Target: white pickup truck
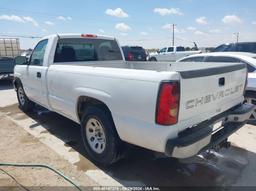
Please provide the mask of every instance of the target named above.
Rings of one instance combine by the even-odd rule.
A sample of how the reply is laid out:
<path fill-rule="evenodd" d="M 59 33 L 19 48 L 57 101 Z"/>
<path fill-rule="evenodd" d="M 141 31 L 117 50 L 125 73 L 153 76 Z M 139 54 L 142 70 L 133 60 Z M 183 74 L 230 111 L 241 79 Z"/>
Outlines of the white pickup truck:
<path fill-rule="evenodd" d="M 201 53 L 201 51 L 200 50 L 192 51 L 187 51 L 186 52 L 185 47 L 181 46 L 172 46 L 170 47 L 165 47 L 158 51 L 158 52 L 151 54 L 149 60 L 152 61 L 176 61 L 186 56 L 192 55 L 195 54 Z"/>
<path fill-rule="evenodd" d="M 243 104 L 247 70 L 245 64 L 235 63 L 229 63 L 224 65 L 220 63 L 176 63 L 166 62 L 156 64 L 152 62 L 125 62 L 122 52 L 115 38 L 92 35 L 66 34 L 46 36 L 37 45 L 28 61 L 23 57 L 16 57 L 16 61 L 14 84 L 20 108 L 25 112 L 32 111 L 35 103 L 47 108 L 81 124 L 81 133 L 88 156 L 96 163 L 104 165 L 109 165 L 116 161 L 122 153 L 124 142 L 140 146 L 158 152 L 164 153 L 169 157 L 184 158 L 194 156 L 200 152 L 225 142 L 230 135 L 245 124 L 255 106 L 248 104 Z"/>

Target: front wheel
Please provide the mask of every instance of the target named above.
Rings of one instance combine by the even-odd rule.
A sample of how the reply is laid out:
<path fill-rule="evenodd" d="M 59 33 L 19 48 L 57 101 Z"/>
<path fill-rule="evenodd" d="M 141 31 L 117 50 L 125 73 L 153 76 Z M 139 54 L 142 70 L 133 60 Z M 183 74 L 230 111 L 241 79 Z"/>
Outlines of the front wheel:
<path fill-rule="evenodd" d="M 148 60 L 151 61 L 156 61 L 158 60 L 154 57 L 152 57 Z"/>
<path fill-rule="evenodd" d="M 18 84 L 17 87 L 17 96 L 19 104 L 19 107 L 22 111 L 27 112 L 31 111 L 33 109 L 34 105 L 34 103 L 27 98 L 29 97 L 27 97 L 23 88 L 21 84 Z"/>
<path fill-rule="evenodd" d="M 108 111 L 95 107 L 88 107 L 85 112 L 82 118 L 81 129 L 82 138 L 84 143 L 85 148 L 91 160 L 96 163 L 104 166 L 108 166 L 114 163 L 120 158 L 122 150 L 122 142 L 118 136 L 112 119 L 110 114 L 108 114 Z"/>

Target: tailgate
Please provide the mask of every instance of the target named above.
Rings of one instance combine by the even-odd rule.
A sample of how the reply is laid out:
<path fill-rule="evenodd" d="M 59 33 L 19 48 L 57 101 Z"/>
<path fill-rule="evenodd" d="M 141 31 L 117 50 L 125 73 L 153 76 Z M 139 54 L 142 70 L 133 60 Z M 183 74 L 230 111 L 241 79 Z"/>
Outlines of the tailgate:
<path fill-rule="evenodd" d="M 188 122 L 190 125 L 199 123 L 227 110 L 243 101 L 243 95 L 245 83 L 247 75 L 246 76 L 247 70 L 244 64 L 233 64 L 222 63 L 216 67 L 216 63 L 210 63 L 207 68 L 180 71 L 181 78 L 180 81 L 181 95 L 180 100 L 179 121 Z"/>

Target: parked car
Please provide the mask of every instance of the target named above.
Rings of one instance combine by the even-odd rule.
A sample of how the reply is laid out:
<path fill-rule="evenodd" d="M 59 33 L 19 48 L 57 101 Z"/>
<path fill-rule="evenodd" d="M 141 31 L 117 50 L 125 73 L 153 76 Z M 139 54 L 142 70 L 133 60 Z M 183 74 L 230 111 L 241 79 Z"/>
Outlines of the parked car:
<path fill-rule="evenodd" d="M 0 38 L 0 76 L 7 76 L 11 74 L 13 74 L 14 68 L 14 58 L 19 55 L 20 55 L 20 46 L 19 39 L 13 38 Z"/>
<path fill-rule="evenodd" d="M 147 54 L 146 50 L 142 47 L 138 46 L 123 46 L 122 49 L 126 61 L 146 61 L 147 59 Z"/>
<path fill-rule="evenodd" d="M 244 99 L 243 95 L 246 82 L 247 72 L 246 65 L 242 63 L 229 63 L 225 66 L 221 63 L 183 63 L 171 62 L 167 63 L 141 62 L 125 62 L 116 38 L 84 34 L 59 34 L 45 37 L 37 44 L 28 62 L 26 57 L 16 57 L 15 75 L 14 84 L 20 108 L 25 112 L 32 111 L 35 103 L 39 104 L 72 120 L 81 125 L 81 135 L 89 157 L 95 162 L 104 165 L 110 165 L 119 159 L 124 149 L 123 141 L 177 158 L 187 158 L 225 142 L 230 135 L 244 125 L 253 111 L 254 105 L 243 103 Z"/>
<path fill-rule="evenodd" d="M 195 62 L 220 62 L 225 63 L 229 62 L 238 63 L 245 63 L 247 67 L 248 71 L 248 83 L 246 88 L 245 99 L 246 102 L 256 105 L 256 54 L 251 53 L 239 52 L 218 52 L 214 53 L 205 53 L 196 55 L 192 55 L 178 60 L 178 62 L 190 62 L 188 63 Z M 249 119 L 255 120 L 256 118 L 256 108 Z"/>
<path fill-rule="evenodd" d="M 170 46 L 172 47 L 167 47 L 163 48 L 159 51 L 150 55 L 150 61 L 175 61 L 186 56 L 200 53 L 202 52 L 200 50 L 192 51 L 187 51 L 186 52 L 185 47 L 181 46 Z"/>
<path fill-rule="evenodd" d="M 256 42 L 239 42 L 237 43 L 231 43 L 223 44 L 217 47 L 212 51 L 214 52 L 245 52 L 256 53 Z"/>
<path fill-rule="evenodd" d="M 0 77 L 3 76 L 10 76 L 8 75 L 13 74 L 14 70 L 14 66 L 15 66 L 14 62 L 14 58 L 6 57 L 0 57 Z"/>

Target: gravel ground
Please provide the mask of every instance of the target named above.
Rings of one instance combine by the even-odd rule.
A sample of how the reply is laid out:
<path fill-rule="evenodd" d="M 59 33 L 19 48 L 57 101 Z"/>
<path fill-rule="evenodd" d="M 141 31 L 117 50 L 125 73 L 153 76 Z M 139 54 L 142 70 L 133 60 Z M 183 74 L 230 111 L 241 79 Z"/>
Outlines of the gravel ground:
<path fill-rule="evenodd" d="M 82 171 L 76 170 L 76 168 L 53 151 L 43 144 L 37 139 L 32 136 L 25 131 L 10 120 L 7 119 L 4 115 L 0 115 L 0 125 L 1 123 L 0 132 L 1 137 L 0 146 L 0 163 L 13 163 L 36 164 L 45 164 L 49 165 L 58 170 L 62 172 L 80 185 L 85 186 L 97 186 L 97 184 L 85 175 Z M 7 172 L 16 178 L 18 182 L 27 187 L 33 187 L 31 186 L 42 187 L 61 187 L 63 186 L 68 187 L 72 186 L 61 177 L 57 175 L 51 171 L 47 169 L 41 168 L 27 168 L 5 167 L 0 167 L 3 170 Z M 17 183 L 11 179 L 4 173 L 0 171 L 0 187 L 11 186 L 17 186 Z"/>

